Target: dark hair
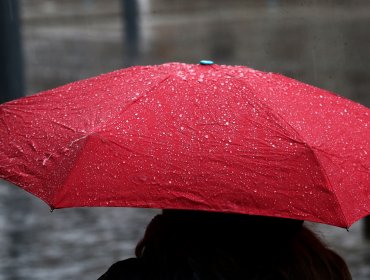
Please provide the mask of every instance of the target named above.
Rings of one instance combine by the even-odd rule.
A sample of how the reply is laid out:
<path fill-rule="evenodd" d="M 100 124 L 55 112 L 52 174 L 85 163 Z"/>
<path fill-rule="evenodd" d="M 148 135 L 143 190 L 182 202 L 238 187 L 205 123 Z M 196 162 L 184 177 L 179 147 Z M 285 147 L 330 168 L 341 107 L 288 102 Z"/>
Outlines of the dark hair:
<path fill-rule="evenodd" d="M 148 226 L 143 239 L 139 243 L 136 248 L 136 256 L 144 261 L 151 271 L 152 279 L 228 279 L 281 280 L 285 279 L 346 280 L 352 279 L 346 264 L 342 258 L 323 244 L 313 232 L 303 226 L 303 221 L 287 219 L 245 215 L 178 210 L 166 210 L 161 214 L 156 216 Z"/>

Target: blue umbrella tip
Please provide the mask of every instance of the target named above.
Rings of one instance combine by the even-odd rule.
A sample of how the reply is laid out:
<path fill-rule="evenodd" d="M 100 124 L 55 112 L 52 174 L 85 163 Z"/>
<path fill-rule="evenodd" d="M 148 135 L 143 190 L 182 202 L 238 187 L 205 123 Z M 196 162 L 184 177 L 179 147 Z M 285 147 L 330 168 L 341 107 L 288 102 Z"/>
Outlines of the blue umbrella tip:
<path fill-rule="evenodd" d="M 215 63 L 211 60 L 200 60 L 199 64 L 200 63 L 202 65 L 212 65 Z"/>

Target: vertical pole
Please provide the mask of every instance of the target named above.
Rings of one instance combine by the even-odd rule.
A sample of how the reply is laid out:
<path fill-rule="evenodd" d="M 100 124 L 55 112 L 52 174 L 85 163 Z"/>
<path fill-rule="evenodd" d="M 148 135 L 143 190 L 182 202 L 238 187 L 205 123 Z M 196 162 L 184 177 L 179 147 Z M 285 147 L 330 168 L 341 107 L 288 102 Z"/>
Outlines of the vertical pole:
<path fill-rule="evenodd" d="M 19 7 L 18 0 L 4 0 L 0 2 L 0 103 L 4 102 L 23 96 L 24 92 L 22 65 L 21 40 L 20 35 L 20 26 Z"/>
<path fill-rule="evenodd" d="M 0 103 L 12 100 L 24 96 L 23 65 L 22 60 L 20 27 L 19 4 L 18 0 L 1 0 L 0 3 Z M 6 220 L 6 227 L 0 231 L 0 237 L 5 244 L 1 250 L 0 257 L 10 261 L 5 265 L 1 266 L 0 274 L 9 279 L 21 279 L 22 277 L 18 270 L 21 263 L 20 259 L 23 249 L 29 240 L 28 238 L 29 234 L 24 231 L 24 227 L 20 226 L 19 217 L 24 217 L 29 211 L 28 203 L 23 194 L 21 199 L 16 191 L 12 192 L 9 186 L 9 193 L 5 193 L 4 206 L 2 212 Z M 4 181 L 0 183 L 6 184 Z"/>
<path fill-rule="evenodd" d="M 370 241 L 370 216 L 368 216 L 364 218 L 364 235 L 366 240 Z"/>
<path fill-rule="evenodd" d="M 122 6 L 122 18 L 124 26 L 124 45 L 126 53 L 125 58 L 125 66 L 131 66 L 136 64 L 138 60 L 139 56 L 139 37 L 138 14 L 138 7 L 137 0 L 121 0 Z"/>

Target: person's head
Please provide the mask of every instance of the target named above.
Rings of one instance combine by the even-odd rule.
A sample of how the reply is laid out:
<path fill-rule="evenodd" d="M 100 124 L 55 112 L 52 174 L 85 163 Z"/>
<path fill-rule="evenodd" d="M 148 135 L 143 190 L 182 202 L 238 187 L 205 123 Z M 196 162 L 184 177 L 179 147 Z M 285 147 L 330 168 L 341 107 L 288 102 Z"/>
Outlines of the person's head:
<path fill-rule="evenodd" d="M 259 280 L 264 279 L 299 279 L 332 280 L 351 279 L 347 266 L 341 257 L 324 245 L 313 232 L 303 226 L 303 222 L 297 220 L 256 216 L 195 211 L 175 210 L 164 210 L 162 214 L 155 217 L 149 225 L 143 238 L 136 248 L 136 256 L 153 265 L 153 269 L 157 271 L 160 279 L 251 279 Z"/>

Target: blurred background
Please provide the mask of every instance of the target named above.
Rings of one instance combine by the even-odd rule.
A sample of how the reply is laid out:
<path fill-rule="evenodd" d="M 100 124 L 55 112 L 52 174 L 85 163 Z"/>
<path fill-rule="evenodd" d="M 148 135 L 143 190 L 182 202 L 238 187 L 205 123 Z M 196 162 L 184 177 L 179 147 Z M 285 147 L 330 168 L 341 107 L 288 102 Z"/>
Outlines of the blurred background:
<path fill-rule="evenodd" d="M 325 1 L 287 0 L 235 0 L 231 1 L 211 0 L 5 0 L 0 2 L 0 97 L 2 102 L 24 95 L 28 95 L 74 81 L 135 64 L 158 64 L 171 61 L 197 63 L 201 59 L 212 59 L 218 64 L 239 64 L 265 71 L 279 72 L 294 78 L 337 93 L 370 107 L 370 0 L 329 0 Z M 51 214 L 46 204 L 21 190 L 4 182 L 0 182 L 0 280 L 97 279 L 113 262 L 132 256 L 135 244 L 141 237 L 146 225 L 158 211 L 145 209 L 125 209 L 117 208 L 56 210 Z M 348 230 L 317 224 L 309 224 L 331 247 L 340 252 L 348 263 L 355 280 L 370 279 L 370 242 L 365 239 L 365 223 L 362 219 Z"/>

